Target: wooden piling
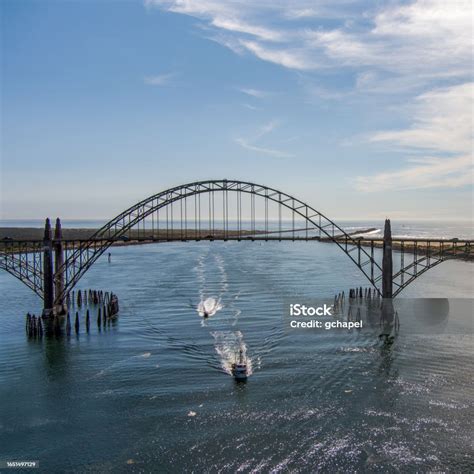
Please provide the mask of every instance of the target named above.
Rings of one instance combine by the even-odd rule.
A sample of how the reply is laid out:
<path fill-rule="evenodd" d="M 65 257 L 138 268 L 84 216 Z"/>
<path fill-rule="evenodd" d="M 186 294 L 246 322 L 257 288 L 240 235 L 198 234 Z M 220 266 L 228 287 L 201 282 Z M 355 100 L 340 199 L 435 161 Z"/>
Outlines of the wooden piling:
<path fill-rule="evenodd" d="M 25 328 L 27 334 L 29 334 L 29 330 L 31 322 L 31 317 L 30 313 L 27 313 L 26 317 Z"/>
<path fill-rule="evenodd" d="M 117 296 L 115 294 L 111 293 L 108 315 L 111 317 L 115 316 L 119 311 L 119 305 Z"/>
<path fill-rule="evenodd" d="M 69 336 L 71 333 L 71 325 L 70 318 L 70 314 L 68 311 L 67 315 L 66 326 L 66 334 Z"/>

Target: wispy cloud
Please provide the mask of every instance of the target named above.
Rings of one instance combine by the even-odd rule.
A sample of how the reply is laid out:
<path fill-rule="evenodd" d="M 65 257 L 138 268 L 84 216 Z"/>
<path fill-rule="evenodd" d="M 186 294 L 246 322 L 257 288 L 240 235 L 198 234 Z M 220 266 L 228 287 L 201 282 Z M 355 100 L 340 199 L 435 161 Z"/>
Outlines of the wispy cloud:
<path fill-rule="evenodd" d="M 423 151 L 427 153 L 438 153 L 437 157 L 430 155 L 407 159 L 408 165 L 399 170 L 381 173 L 370 176 L 359 176 L 356 181 L 356 188 L 363 191 L 378 191 L 388 189 L 426 188 L 437 187 L 458 187 L 473 183 L 474 167 L 472 154 L 473 136 L 472 112 L 474 105 L 474 83 L 466 83 L 455 86 L 433 90 L 418 97 L 413 108 L 414 121 L 410 128 L 376 132 L 370 137 L 370 141 L 400 146 L 409 151 Z"/>
<path fill-rule="evenodd" d="M 273 120 L 265 124 L 261 127 L 257 131 L 251 138 L 244 138 L 240 137 L 235 139 L 235 142 L 244 148 L 255 152 L 281 158 L 287 158 L 295 156 L 285 151 L 273 148 L 262 146 L 256 143 L 267 135 L 274 131 L 278 125 L 277 121 Z"/>
<path fill-rule="evenodd" d="M 260 110 L 260 108 L 253 105 L 247 103 L 243 103 L 242 106 L 248 109 L 253 111 Z"/>
<path fill-rule="evenodd" d="M 268 155 L 281 158 L 288 158 L 294 156 L 294 155 L 288 153 L 280 150 L 268 148 L 260 147 L 248 142 L 242 138 L 238 138 L 234 140 L 241 146 L 249 150 Z"/>
<path fill-rule="evenodd" d="M 240 44 L 245 47 L 246 50 L 252 53 L 260 59 L 291 69 L 300 70 L 308 70 L 313 69 L 317 66 L 309 54 L 304 48 L 286 47 L 274 47 L 263 44 L 256 41 L 244 40 L 240 40 Z"/>
<path fill-rule="evenodd" d="M 474 83 L 466 83 L 454 86 L 436 89 L 421 95 L 416 99 L 414 104 L 408 108 L 414 118 L 412 126 L 408 129 L 391 131 L 383 131 L 373 134 L 370 140 L 374 142 L 382 142 L 395 143 L 408 148 L 424 149 L 450 153 L 457 152 L 465 153 L 471 149 L 473 141 L 472 114 L 474 103 Z"/>
<path fill-rule="evenodd" d="M 289 19 L 295 20 L 311 18 L 321 16 L 322 11 L 315 8 L 309 8 L 299 8 L 301 9 L 293 8 L 288 9 L 284 12 L 284 16 Z"/>
<path fill-rule="evenodd" d="M 449 159 L 435 159 L 423 165 L 405 167 L 396 171 L 379 173 L 372 176 L 362 176 L 357 178 L 357 189 L 364 192 L 376 192 L 388 190 L 424 189 L 429 188 L 455 188 L 473 184 L 473 164 L 471 155 L 465 155 Z"/>
<path fill-rule="evenodd" d="M 176 77 L 176 73 L 168 73 L 164 74 L 156 75 L 152 76 L 148 76 L 144 77 L 144 83 L 148 85 L 155 86 L 163 86 L 168 85 L 171 83 L 172 79 Z"/>
<path fill-rule="evenodd" d="M 282 41 L 284 38 L 283 34 L 278 31 L 270 29 L 257 25 L 253 25 L 235 18 L 228 18 L 217 16 L 212 19 L 211 24 L 212 26 L 232 32 L 251 35 L 266 41 Z"/>
<path fill-rule="evenodd" d="M 240 54 L 249 53 L 263 60 L 292 70 L 308 71 L 324 68 L 350 68 L 363 74 L 367 68 L 379 78 L 379 82 L 387 80 L 387 86 L 398 88 L 396 78 L 418 77 L 417 86 L 429 84 L 448 71 L 452 78 L 470 77 L 472 57 L 472 7 L 471 0 L 457 0 L 453 2 L 434 0 L 395 1 L 381 6 L 368 3 L 365 9 L 361 5 L 356 15 L 353 11 L 355 2 L 348 0 L 296 0 L 290 3 L 246 0 L 223 2 L 219 0 L 147 0 L 147 4 L 156 6 L 172 12 L 189 15 L 199 19 L 212 39 Z M 332 27 L 328 27 L 327 18 L 331 18 Z"/>
<path fill-rule="evenodd" d="M 370 138 L 371 143 L 384 144 L 404 150 L 407 156 L 423 153 L 426 159 L 423 163 L 412 163 L 405 158 L 404 168 L 357 178 L 357 188 L 363 190 L 461 186 L 471 181 L 472 113 L 472 85 L 467 84 L 472 78 L 472 0 L 395 0 L 379 3 L 348 0 L 313 0 L 273 1 L 235 0 L 226 2 L 219 0 L 147 0 L 147 4 L 173 12 L 194 17 L 208 38 L 242 56 L 248 55 L 308 77 L 306 84 L 300 81 L 308 96 L 322 100 L 362 97 L 372 94 L 400 97 L 413 106 L 402 111 L 413 124 L 405 129 L 375 132 Z M 326 71 L 354 78 L 353 87 L 330 90 L 315 79 Z M 279 151 L 261 146 L 254 141 L 240 138 L 236 142 L 246 148 L 274 155 Z"/>
<path fill-rule="evenodd" d="M 279 124 L 276 120 L 273 120 L 265 124 L 258 130 L 256 136 L 255 134 L 254 140 L 258 139 L 271 132 L 276 129 Z"/>
<path fill-rule="evenodd" d="M 239 91 L 249 96 L 256 98 L 263 98 L 267 96 L 269 94 L 265 91 L 252 88 L 240 88 Z"/>

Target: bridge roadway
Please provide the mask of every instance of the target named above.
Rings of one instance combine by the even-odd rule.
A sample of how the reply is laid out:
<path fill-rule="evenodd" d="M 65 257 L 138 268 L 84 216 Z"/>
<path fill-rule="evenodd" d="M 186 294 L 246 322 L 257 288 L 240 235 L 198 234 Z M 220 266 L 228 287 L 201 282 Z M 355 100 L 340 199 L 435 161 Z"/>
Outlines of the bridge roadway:
<path fill-rule="evenodd" d="M 207 235 L 200 235 L 196 232 L 193 236 L 193 229 L 188 229 L 186 233 L 174 228 L 173 235 L 139 236 L 124 237 L 116 239 L 61 239 L 65 250 L 71 250 L 79 247 L 86 242 L 93 242 L 99 244 L 104 241 L 109 242 L 113 246 L 120 246 L 170 242 L 231 241 L 250 241 L 254 242 L 277 241 L 297 241 L 334 243 L 334 241 L 325 237 L 316 236 L 288 235 L 289 231 L 282 231 L 280 235 L 268 235 L 274 233 L 241 231 L 240 235 L 235 231 L 228 231 L 227 235 L 220 231 L 210 235 L 207 231 L 200 232 Z M 392 237 L 393 250 L 404 251 L 412 251 L 416 249 L 420 253 L 424 253 L 429 250 L 435 252 L 443 251 L 458 255 L 464 253 L 467 260 L 474 260 L 473 247 L 474 240 L 464 239 L 447 239 Z M 21 253 L 35 251 L 42 245 L 42 241 L 37 239 L 19 240 L 0 240 L 0 246 L 4 252 L 13 253 Z M 384 239 L 380 237 L 357 237 L 359 232 L 353 234 L 355 240 L 365 247 L 383 248 Z M 341 244 L 345 244 L 345 237 L 336 235 L 335 240 Z"/>
<path fill-rule="evenodd" d="M 54 233 L 50 220 L 46 218 L 43 235 L 34 235 L 37 229 L 24 230 L 22 237 L 11 230 L 0 229 L 0 267 L 22 281 L 43 299 L 43 316 L 54 315 L 63 310 L 68 295 L 85 273 L 111 245 L 131 245 L 151 242 L 222 241 L 298 241 L 333 242 L 355 264 L 377 293 L 384 298 L 395 298 L 407 285 L 431 268 L 449 259 L 472 259 L 471 240 L 451 239 L 399 238 L 392 236 L 390 220 L 385 219 L 383 237 L 373 234 L 374 229 L 362 229 L 349 233 L 315 208 L 292 196 L 276 189 L 250 182 L 222 179 L 186 183 L 154 194 L 136 203 L 113 218 L 99 229 L 63 229 L 57 218 Z M 392 254 L 394 249 L 400 261 L 394 268 Z"/>

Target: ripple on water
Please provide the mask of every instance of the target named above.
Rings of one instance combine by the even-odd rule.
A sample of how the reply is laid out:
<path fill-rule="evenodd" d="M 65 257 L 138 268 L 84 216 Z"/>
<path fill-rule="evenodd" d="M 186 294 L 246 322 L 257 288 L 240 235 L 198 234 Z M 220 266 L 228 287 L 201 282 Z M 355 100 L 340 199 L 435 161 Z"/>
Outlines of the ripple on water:
<path fill-rule="evenodd" d="M 360 283 L 358 270 L 349 266 L 339 250 L 325 244 L 271 243 L 263 246 L 211 243 L 156 245 L 115 248 L 112 265 L 95 265 L 81 283 L 83 288 L 110 288 L 120 296 L 121 314 L 114 329 L 57 343 L 26 341 L 23 314 L 41 306 L 39 301 L 0 275 L 3 296 L 0 302 L 0 414 L 3 451 L 24 454 L 26 429 L 30 455 L 41 453 L 41 462 L 52 472 L 60 471 L 64 458 L 78 470 L 151 472 L 158 466 L 165 472 L 356 472 L 398 470 L 471 472 L 474 468 L 469 411 L 472 407 L 472 338 L 443 335 L 425 338 L 411 333 L 408 320 L 395 344 L 387 349 L 366 332 L 315 334 L 288 332 L 281 309 L 288 298 L 299 299 L 327 296 Z M 245 349 L 253 375 L 244 387 L 229 378 L 230 367 L 240 347 Z M 472 292 L 464 267 L 454 267 L 448 278 L 469 297 Z M 204 322 L 195 307 L 211 298 L 221 307 Z M 13 419 L 21 411 L 26 428 Z M 10 308 L 17 308 L 18 319 L 13 318 Z M 63 420 L 58 430 L 56 420 Z"/>

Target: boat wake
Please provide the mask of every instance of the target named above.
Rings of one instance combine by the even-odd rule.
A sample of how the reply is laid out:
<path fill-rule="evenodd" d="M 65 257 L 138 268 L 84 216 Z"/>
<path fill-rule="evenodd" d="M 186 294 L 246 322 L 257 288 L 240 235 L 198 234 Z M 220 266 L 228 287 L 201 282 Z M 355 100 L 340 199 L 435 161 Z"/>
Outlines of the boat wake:
<path fill-rule="evenodd" d="M 215 331 L 211 333 L 214 338 L 214 344 L 216 352 L 220 359 L 220 364 L 223 371 L 232 376 L 232 364 L 237 363 L 239 358 L 239 351 L 242 350 L 243 357 L 246 359 L 247 369 L 248 376 L 252 374 L 252 359 L 247 356 L 247 347 L 243 339 L 243 334 L 239 331 Z"/>
<path fill-rule="evenodd" d="M 211 317 L 225 307 L 228 307 L 233 315 L 234 320 L 233 324 L 234 326 L 240 313 L 239 309 L 234 307 L 233 301 L 238 298 L 240 291 L 233 299 L 228 293 L 229 288 L 228 279 L 224 258 L 218 254 L 207 253 L 199 257 L 197 265 L 194 269 L 200 286 L 199 291 L 200 302 L 196 305 L 191 304 L 202 318 Z M 223 300 L 230 300 L 224 305 Z M 204 326 L 205 322 L 203 319 L 202 323 Z"/>
<path fill-rule="evenodd" d="M 196 308 L 200 316 L 203 317 L 206 315 L 210 317 L 214 315 L 223 308 L 220 298 L 216 299 L 212 297 L 209 297 L 200 301 Z"/>

